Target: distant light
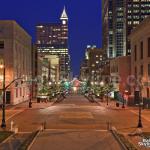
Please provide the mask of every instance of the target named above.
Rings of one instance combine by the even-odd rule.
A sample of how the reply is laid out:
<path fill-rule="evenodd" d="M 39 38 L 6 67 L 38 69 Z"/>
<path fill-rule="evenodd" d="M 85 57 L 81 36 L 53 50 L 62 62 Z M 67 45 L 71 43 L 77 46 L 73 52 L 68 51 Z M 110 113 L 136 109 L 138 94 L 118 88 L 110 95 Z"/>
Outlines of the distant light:
<path fill-rule="evenodd" d="M 99 82 L 95 82 L 96 86 L 98 83 Z"/>
<path fill-rule="evenodd" d="M 92 85 L 94 85 L 94 82 L 91 82 Z"/>
<path fill-rule="evenodd" d="M 100 83 L 101 86 L 104 86 L 104 82 L 102 80 Z"/>
<path fill-rule="evenodd" d="M 77 87 L 73 87 L 73 91 L 77 92 L 75 91 L 77 91 Z"/>
<path fill-rule="evenodd" d="M 35 26 L 38 28 L 43 28 L 43 26 Z"/>
<path fill-rule="evenodd" d="M 4 67 L 4 65 L 2 64 L 0 64 L 0 69 L 3 69 Z"/>

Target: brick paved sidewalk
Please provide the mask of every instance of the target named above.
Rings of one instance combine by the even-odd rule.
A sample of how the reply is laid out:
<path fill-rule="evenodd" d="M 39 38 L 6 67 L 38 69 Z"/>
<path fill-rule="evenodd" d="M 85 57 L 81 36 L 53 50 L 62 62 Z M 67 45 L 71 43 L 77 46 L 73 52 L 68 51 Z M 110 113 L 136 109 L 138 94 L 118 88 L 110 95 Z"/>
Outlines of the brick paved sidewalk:
<path fill-rule="evenodd" d="M 45 102 L 38 103 L 34 100 L 33 102 L 32 100 L 32 108 L 29 108 L 29 101 L 24 102 L 13 106 L 13 105 L 6 107 L 5 115 L 6 119 L 6 121 L 7 121 L 14 117 L 14 116 L 18 115 L 23 112 L 27 110 L 39 109 L 43 109 L 51 106 L 52 104 L 53 106 L 54 100 L 53 102 L 49 102 L 45 103 Z M 2 120 L 2 109 L 0 109 L 0 120 Z"/>
<path fill-rule="evenodd" d="M 105 99 L 103 102 L 99 99 L 95 99 L 100 105 L 109 109 L 120 110 L 125 110 L 123 109 L 127 110 L 131 110 L 129 109 L 135 110 L 138 108 L 136 107 L 129 107 L 125 105 L 125 108 L 122 108 L 122 104 L 119 104 L 119 107 L 116 107 L 116 101 L 111 101 L 113 100 L 110 101 L 109 99 L 108 104 L 107 106 L 107 102 Z"/>
<path fill-rule="evenodd" d="M 6 106 L 6 110 L 13 110 L 24 109 L 28 109 L 29 107 L 29 101 L 27 101 L 14 105 L 8 105 Z M 33 109 L 38 108 L 45 108 L 50 106 L 48 105 L 52 105 L 55 101 L 54 99 L 50 102 L 43 102 L 37 103 L 37 101 L 38 100 L 34 99 L 32 101 L 32 108 L 29 109 L 31 109 L 35 108 Z M 1 108 L 0 110 L 1 112 Z"/>

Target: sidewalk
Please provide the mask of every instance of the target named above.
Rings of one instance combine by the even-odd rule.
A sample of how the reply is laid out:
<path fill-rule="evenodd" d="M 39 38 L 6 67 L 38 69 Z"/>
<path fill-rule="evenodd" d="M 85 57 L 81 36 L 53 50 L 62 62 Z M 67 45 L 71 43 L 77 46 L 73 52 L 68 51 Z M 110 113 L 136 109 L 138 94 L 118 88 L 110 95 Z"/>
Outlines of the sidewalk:
<path fill-rule="evenodd" d="M 50 105 L 51 105 L 56 101 L 54 100 L 51 102 L 49 102 L 45 103 L 47 102 L 43 102 L 37 103 L 37 102 L 34 98 L 32 101 L 32 108 L 29 108 L 29 101 L 27 101 L 14 105 L 8 105 L 6 106 L 6 110 L 13 110 L 28 109 L 37 109 L 35 108 L 39 109 L 37 108 L 41 109 L 39 108 L 45 108 L 49 106 Z M 1 108 L 0 110 L 1 112 Z"/>
<path fill-rule="evenodd" d="M 109 99 L 108 104 L 107 106 L 107 102 L 105 99 L 103 102 L 99 99 L 95 99 L 96 102 L 98 103 L 102 106 L 109 109 L 118 110 L 136 110 L 139 108 L 135 107 L 130 107 L 126 105 L 125 106 L 124 104 L 125 108 L 122 108 L 123 105 L 121 104 L 119 104 L 119 107 L 116 107 L 116 101 L 110 101 Z"/>
<path fill-rule="evenodd" d="M 49 102 L 45 103 L 45 102 L 38 103 L 34 100 L 33 102 L 32 100 L 32 108 L 29 108 L 29 101 L 24 102 L 13 106 L 14 105 L 11 105 L 7 107 L 6 106 L 5 115 L 6 121 L 10 120 L 11 118 L 27 110 L 42 109 L 52 106 L 54 104 L 54 100 L 53 102 Z M 2 120 L 2 109 L 0 109 L 0 120 Z"/>
<path fill-rule="evenodd" d="M 139 114 L 139 108 L 138 107 L 134 107 L 126 106 L 125 104 L 125 109 L 124 107 L 123 109 L 121 104 L 119 107 L 116 107 L 116 102 L 114 101 L 109 101 L 107 106 L 107 102 L 106 101 L 102 102 L 98 99 L 96 101 L 102 106 L 108 109 L 117 110 L 128 110 L 133 113 L 137 115 Z M 150 122 L 150 109 L 142 109 L 142 118 L 145 120 Z"/>
<path fill-rule="evenodd" d="M 4 141 L 5 142 L 0 143 L 0 149 L 3 150 L 12 150 L 19 149 L 22 143 L 28 138 L 29 138 L 29 137 L 31 133 L 16 133 L 18 134 L 14 134 Z"/>

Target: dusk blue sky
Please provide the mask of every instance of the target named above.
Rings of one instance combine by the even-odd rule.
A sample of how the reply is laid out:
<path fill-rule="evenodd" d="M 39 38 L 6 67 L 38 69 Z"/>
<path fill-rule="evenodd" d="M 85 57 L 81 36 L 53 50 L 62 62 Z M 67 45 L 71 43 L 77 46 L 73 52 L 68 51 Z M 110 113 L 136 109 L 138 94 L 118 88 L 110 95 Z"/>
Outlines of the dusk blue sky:
<path fill-rule="evenodd" d="M 102 36 L 101 23 L 102 23 L 101 18 L 101 0 L 4 0 L 2 1 L 1 2 L 0 17 L 1 21 L 3 19 L 7 20 L 8 19 L 15 20 L 32 36 L 33 40 L 34 43 L 35 39 L 35 26 L 38 22 L 39 23 L 58 22 L 64 6 L 65 4 L 69 20 L 69 43 L 70 49 L 69 49 L 71 56 L 71 64 L 74 75 L 80 74 L 79 73 L 80 64 L 84 56 L 85 50 L 87 45 L 97 45 L 97 47 L 101 47 Z"/>

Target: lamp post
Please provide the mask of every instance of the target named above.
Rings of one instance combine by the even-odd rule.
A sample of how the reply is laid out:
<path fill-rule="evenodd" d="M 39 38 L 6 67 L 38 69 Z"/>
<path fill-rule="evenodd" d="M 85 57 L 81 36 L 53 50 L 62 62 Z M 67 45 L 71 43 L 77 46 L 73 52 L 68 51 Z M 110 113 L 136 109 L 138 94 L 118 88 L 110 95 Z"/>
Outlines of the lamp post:
<path fill-rule="evenodd" d="M 124 99 L 123 97 L 123 103 L 122 108 L 125 108 L 125 104 Z"/>
<path fill-rule="evenodd" d="M 141 103 L 139 101 L 139 112 L 138 125 L 138 126 L 136 127 L 141 128 L 143 127 L 141 117 Z"/>
<path fill-rule="evenodd" d="M 141 88 L 139 86 L 136 88 L 136 92 L 138 92 L 138 100 L 139 108 L 138 119 L 138 123 L 137 127 L 140 128 L 144 127 L 143 126 L 142 123 L 141 112 L 142 114 L 141 105 L 142 99 Z"/>
<path fill-rule="evenodd" d="M 29 108 L 32 108 L 32 91 L 33 93 L 32 88 L 32 82 L 31 80 L 29 87 L 30 91 L 29 98 Z"/>
<path fill-rule="evenodd" d="M 128 95 L 128 90 L 125 90 L 123 96 L 123 103 L 122 108 L 125 108 L 125 100 L 127 100 L 126 96 Z"/>
<path fill-rule="evenodd" d="M 142 112 L 141 113 L 142 109 L 141 111 L 142 99 L 142 95 L 141 90 L 140 88 L 139 95 L 139 113 L 138 122 L 138 126 L 136 127 L 141 128 L 143 127 L 142 122 L 141 114 Z"/>
<path fill-rule="evenodd" d="M 108 92 L 107 94 L 107 106 L 108 104 Z"/>
<path fill-rule="evenodd" d="M 122 97 L 123 99 L 123 103 L 122 108 L 125 108 L 125 104 L 124 95 L 124 93 Z"/>
<path fill-rule="evenodd" d="M 3 69 L 3 89 L 2 87 L 3 94 L 3 98 L 2 111 L 2 121 L 1 126 L 2 128 L 6 128 L 5 114 L 5 64 L 4 63 L 0 65 L 0 68 Z"/>
<path fill-rule="evenodd" d="M 100 83 L 101 88 L 102 87 L 104 86 L 104 82 L 102 80 Z M 103 100 L 103 95 L 102 97 L 102 102 Z"/>

